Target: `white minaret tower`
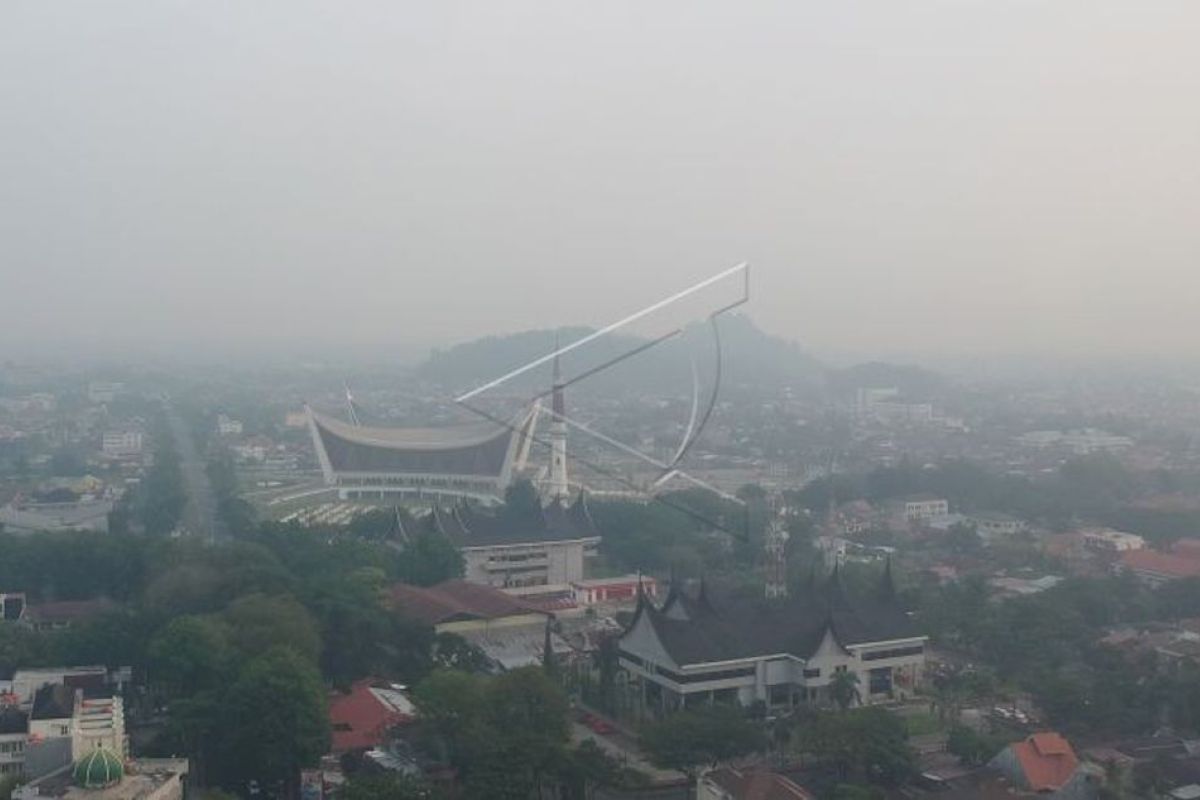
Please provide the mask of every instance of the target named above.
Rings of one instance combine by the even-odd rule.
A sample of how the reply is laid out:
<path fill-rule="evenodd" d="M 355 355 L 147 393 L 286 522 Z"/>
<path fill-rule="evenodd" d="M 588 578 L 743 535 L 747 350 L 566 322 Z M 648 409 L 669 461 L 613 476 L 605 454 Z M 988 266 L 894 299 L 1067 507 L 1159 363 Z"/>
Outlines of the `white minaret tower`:
<path fill-rule="evenodd" d="M 765 554 L 765 595 L 767 599 L 783 598 L 787 596 L 786 547 L 789 535 L 784 522 L 782 513 L 777 513 L 766 527 L 764 544 Z"/>
<path fill-rule="evenodd" d="M 568 483 L 566 459 L 567 425 L 565 421 L 565 404 L 558 356 L 556 353 L 553 364 L 552 419 L 549 432 L 551 448 L 551 460 L 547 490 L 549 501 L 561 500 L 565 502 L 569 500 L 570 491 Z"/>

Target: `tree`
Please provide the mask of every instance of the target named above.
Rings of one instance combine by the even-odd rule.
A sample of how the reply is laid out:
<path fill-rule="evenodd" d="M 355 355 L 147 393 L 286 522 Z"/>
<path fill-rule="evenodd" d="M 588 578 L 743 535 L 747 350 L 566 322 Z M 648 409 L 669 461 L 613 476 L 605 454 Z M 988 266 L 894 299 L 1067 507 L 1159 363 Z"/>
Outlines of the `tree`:
<path fill-rule="evenodd" d="M 900 717 L 883 709 L 868 707 L 841 712 L 811 711 L 797 715 L 795 741 L 800 751 L 812 755 L 832 767 L 841 781 L 887 785 L 899 785 L 913 775 L 916 760 L 907 744 L 907 731 Z"/>
<path fill-rule="evenodd" d="M 522 777 L 533 786 L 540 787 L 543 780 L 561 760 L 563 750 L 569 738 L 567 716 L 569 705 L 564 690 L 538 667 L 525 667 L 507 672 L 491 680 L 487 687 L 488 723 L 503 739 L 503 750 L 507 755 L 510 773 L 516 778 Z"/>
<path fill-rule="evenodd" d="M 291 595 L 270 596 L 253 594 L 238 599 L 231 603 L 222 615 L 230 629 L 234 646 L 246 657 L 252 657 L 276 647 L 288 647 L 312 662 L 316 662 L 321 652 L 321 640 L 318 628 L 310 613 Z"/>
<path fill-rule="evenodd" d="M 647 725 L 641 732 L 640 743 L 652 763 L 662 768 L 676 770 L 686 775 L 693 790 L 700 772 L 706 767 L 716 767 L 719 763 L 766 748 L 766 738 L 762 729 L 751 721 L 737 708 L 719 705 L 695 710 L 686 710 Z"/>
<path fill-rule="evenodd" d="M 958 757 L 963 764 L 974 766 L 986 763 L 1003 748 L 1004 743 L 994 738 L 981 734 L 970 728 L 963 725 L 953 725 L 948 732 L 946 748 L 948 752 Z"/>
<path fill-rule="evenodd" d="M 423 726 L 429 731 L 435 753 L 458 768 L 467 768 L 477 744 L 487 734 L 482 729 L 484 725 L 485 681 L 482 677 L 451 669 L 437 669 L 413 687 L 413 701 L 419 711 Z"/>
<path fill-rule="evenodd" d="M 521 479 L 512 483 L 505 491 L 505 503 L 500 513 L 502 517 L 515 524 L 528 524 L 533 523 L 540 519 L 542 511 L 541 502 L 536 489 L 528 479 Z"/>
<path fill-rule="evenodd" d="M 353 775 L 338 792 L 339 800 L 435 800 L 443 795 L 438 792 L 423 779 L 411 776 L 390 773 L 382 774 L 360 774 Z"/>
<path fill-rule="evenodd" d="M 396 576 L 403 582 L 421 586 L 431 586 L 446 580 L 461 577 L 464 573 L 464 563 L 460 551 L 444 536 L 435 532 L 426 530 L 417 533 L 396 559 Z"/>
<path fill-rule="evenodd" d="M 857 673 L 847 669 L 836 672 L 830 680 L 829 687 L 829 694 L 840 710 L 844 712 L 860 698 L 859 685 L 860 681 Z"/>
<path fill-rule="evenodd" d="M 176 618 L 154 636 L 148 647 L 148 674 L 152 684 L 165 690 L 172 696 L 215 690 L 226 684 L 234 667 L 234 654 L 227 625 L 220 618 L 190 615 Z"/>
<path fill-rule="evenodd" d="M 566 752 L 564 762 L 555 770 L 570 800 L 593 800 L 597 789 L 602 787 L 634 789 L 646 785 L 649 781 L 648 776 L 625 766 L 609 755 L 592 739 L 586 739 L 575 748 Z"/>
<path fill-rule="evenodd" d="M 328 749 L 330 738 L 324 686 L 314 666 L 291 648 L 276 648 L 248 663 L 230 689 L 223 704 L 225 710 L 222 764 L 226 788 L 239 789 L 252 779 L 270 787 L 280 782 L 286 787 L 294 787 L 300 768 L 315 764 Z"/>

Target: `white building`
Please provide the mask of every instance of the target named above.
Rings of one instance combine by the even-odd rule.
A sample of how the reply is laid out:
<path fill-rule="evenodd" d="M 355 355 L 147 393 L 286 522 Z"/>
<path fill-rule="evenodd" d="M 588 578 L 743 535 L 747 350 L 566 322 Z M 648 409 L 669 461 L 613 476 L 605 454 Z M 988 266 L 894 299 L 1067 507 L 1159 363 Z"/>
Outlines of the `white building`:
<path fill-rule="evenodd" d="M 850 672 L 856 677 L 857 702 L 867 704 L 908 698 L 921 682 L 927 637 L 917 631 L 896 602 L 889 566 L 874 596 L 853 600 L 846 595 L 836 569 L 824 587 L 815 587 L 799 598 L 743 598 L 714 603 L 703 586 L 695 597 L 673 588 L 661 609 L 643 597 L 629 626 L 619 640 L 619 659 L 638 707 L 651 714 L 712 702 L 735 702 L 747 706 L 762 701 L 770 710 L 784 710 L 803 704 L 827 705 L 833 702 L 832 684 L 840 681 L 839 673 Z"/>
<path fill-rule="evenodd" d="M 918 524 L 941 517 L 949 515 L 949 505 L 947 499 L 929 495 L 918 495 L 904 498 L 897 502 L 896 506 L 907 522 L 911 524 Z"/>
<path fill-rule="evenodd" d="M 244 428 L 243 423 L 239 420 L 231 418 L 222 413 L 217 416 L 217 431 L 218 435 L 223 437 L 232 436 L 238 436 L 242 435 Z"/>
<path fill-rule="evenodd" d="M 102 453 L 108 458 L 120 458 L 140 455 L 143 451 L 144 439 L 142 432 L 134 429 L 106 431 L 102 438 Z"/>
<path fill-rule="evenodd" d="M 983 512 L 974 514 L 969 517 L 970 521 L 974 525 L 979 536 L 986 541 L 1011 537 L 1027 530 L 1027 525 L 1023 520 L 1009 515 L 997 512 Z"/>
<path fill-rule="evenodd" d="M 1135 444 L 1132 438 L 1093 428 L 1084 428 L 1067 431 L 1044 430 L 1028 432 L 1017 437 L 1018 443 L 1024 446 L 1039 449 L 1055 447 L 1064 448 L 1078 455 L 1084 455 L 1097 452 L 1113 452 L 1129 449 Z"/>
<path fill-rule="evenodd" d="M 1117 553 L 1142 549 L 1147 545 L 1144 538 L 1138 535 L 1107 528 L 1088 529 L 1081 532 L 1084 546 L 1094 551 L 1106 553 Z"/>
<path fill-rule="evenodd" d="M 465 563 L 465 577 L 470 582 L 497 587 L 513 587 L 570 584 L 584 580 L 585 560 L 595 554 L 600 538 L 582 494 L 569 507 L 556 500 L 543 508 L 539 518 L 523 524 L 515 524 L 507 518 L 483 512 L 464 503 L 448 511 L 435 507 L 424 523 L 445 536 L 461 550 Z"/>

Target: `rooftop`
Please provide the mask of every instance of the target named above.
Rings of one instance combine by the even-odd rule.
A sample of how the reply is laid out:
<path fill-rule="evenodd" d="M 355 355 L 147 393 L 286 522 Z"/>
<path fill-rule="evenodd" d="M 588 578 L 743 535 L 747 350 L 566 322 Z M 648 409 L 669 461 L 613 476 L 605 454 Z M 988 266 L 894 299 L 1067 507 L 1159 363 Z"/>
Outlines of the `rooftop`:
<path fill-rule="evenodd" d="M 415 708 L 399 688 L 380 680 L 368 678 L 355 682 L 348 693 L 337 692 L 331 695 L 329 703 L 329 717 L 332 729 L 332 751 L 336 753 L 367 749 L 378 746 L 384 739 L 388 730 L 393 726 L 412 719 L 415 715 Z"/>
<path fill-rule="evenodd" d="M 165 759 L 144 759 L 128 763 L 123 780 L 111 787 L 99 789 L 84 789 L 75 785 L 73 778 L 73 765 L 69 765 L 49 775 L 26 784 L 15 791 L 13 795 L 14 800 L 32 800 L 36 798 L 62 798 L 66 800 L 142 800 L 150 797 L 171 781 L 182 781 L 189 771 L 188 759 Z"/>
<path fill-rule="evenodd" d="M 1073 776 L 1078 765 L 1078 760 L 1069 742 L 1057 732 L 1042 732 L 1031 735 L 1023 741 L 1014 743 L 1010 746 L 1020 765 L 1030 789 L 1038 792 L 1057 789 L 1065 785 Z"/>
<path fill-rule="evenodd" d="M 714 600 L 703 583 L 694 597 L 674 586 L 660 609 L 643 595 L 625 636 L 634 630 L 644 617 L 667 652 L 680 666 L 757 657 L 785 652 L 804 659 L 813 655 L 829 633 L 843 647 L 879 642 L 924 638 L 895 600 L 889 569 L 885 571 L 880 587 L 870 596 L 850 599 L 843 586 L 837 568 L 823 585 L 811 584 L 807 590 L 781 600 L 768 600 L 759 596 L 736 596 Z"/>
<path fill-rule="evenodd" d="M 431 625 L 457 621 L 474 620 L 488 620 L 540 612 L 520 600 L 494 588 L 457 579 L 444 582 L 431 587 L 420 587 L 407 584 L 395 584 L 390 591 L 392 603 L 401 614 L 416 620 Z"/>
<path fill-rule="evenodd" d="M 583 492 L 569 506 L 555 500 L 543 508 L 537 516 L 529 519 L 516 519 L 503 514 L 486 512 L 464 503 L 449 510 L 434 508 L 426 518 L 426 525 L 443 534 L 460 547 L 482 547 L 541 542 L 568 541 L 599 538 L 599 534 L 588 510 Z"/>
<path fill-rule="evenodd" d="M 788 778 L 764 768 L 742 768 L 725 767 L 708 773 L 703 779 L 717 786 L 738 800 L 815 800 L 815 796 Z"/>

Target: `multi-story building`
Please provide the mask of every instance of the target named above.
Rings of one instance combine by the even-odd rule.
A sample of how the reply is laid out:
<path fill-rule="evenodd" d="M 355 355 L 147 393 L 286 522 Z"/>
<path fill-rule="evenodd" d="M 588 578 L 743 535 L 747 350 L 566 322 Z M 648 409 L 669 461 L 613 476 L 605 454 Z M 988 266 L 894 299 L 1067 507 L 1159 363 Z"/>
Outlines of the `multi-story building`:
<path fill-rule="evenodd" d="M 927 637 L 919 632 L 897 604 L 889 564 L 873 597 L 850 599 L 836 569 L 823 586 L 812 586 L 798 597 L 746 598 L 713 601 L 702 583 L 695 597 L 673 586 L 661 608 L 642 595 L 633 619 L 619 640 L 619 656 L 637 705 L 650 715 L 708 702 L 764 703 L 769 709 L 785 709 L 804 704 L 828 705 L 836 697 L 830 686 L 841 681 L 853 682 L 858 702 L 869 704 L 907 697 L 921 682 Z M 853 679 L 839 679 L 838 674 L 852 672 Z"/>
<path fill-rule="evenodd" d="M 232 436 L 238 436 L 242 435 L 244 428 L 243 423 L 239 420 L 231 418 L 224 414 L 219 414 L 217 418 L 217 431 L 218 435 L 223 437 Z"/>
<path fill-rule="evenodd" d="M 979 536 L 986 541 L 1010 537 L 1021 533 L 1027 529 L 1026 523 L 1018 518 L 998 512 L 981 512 L 970 515 L 969 520 L 974 525 Z"/>
<path fill-rule="evenodd" d="M 102 438 L 102 453 L 108 458 L 122 458 L 140 455 L 143 450 L 143 433 L 135 429 L 106 431 Z"/>
<path fill-rule="evenodd" d="M 949 515 L 949 505 L 946 499 L 927 494 L 921 494 L 900 499 L 894 504 L 895 508 L 909 524 L 918 524 Z"/>
<path fill-rule="evenodd" d="M 1140 550 L 1146 546 L 1146 540 L 1139 535 L 1107 528 L 1088 529 L 1081 532 L 1083 546 L 1098 553 L 1117 554 L 1132 550 Z"/>
<path fill-rule="evenodd" d="M 0 705 L 0 784 L 6 779 L 14 777 L 19 778 L 24 775 L 25 748 L 28 740 L 28 713 L 13 705 Z"/>
<path fill-rule="evenodd" d="M 588 512 L 583 493 L 569 506 L 557 500 L 547 505 L 536 519 L 517 522 L 503 515 L 496 515 L 462 504 L 448 511 L 436 507 L 427 518 L 427 525 L 447 537 L 462 551 L 465 563 L 465 576 L 468 581 L 496 587 L 513 587 L 568 584 L 583 580 L 585 559 L 595 554 L 601 538 Z"/>

